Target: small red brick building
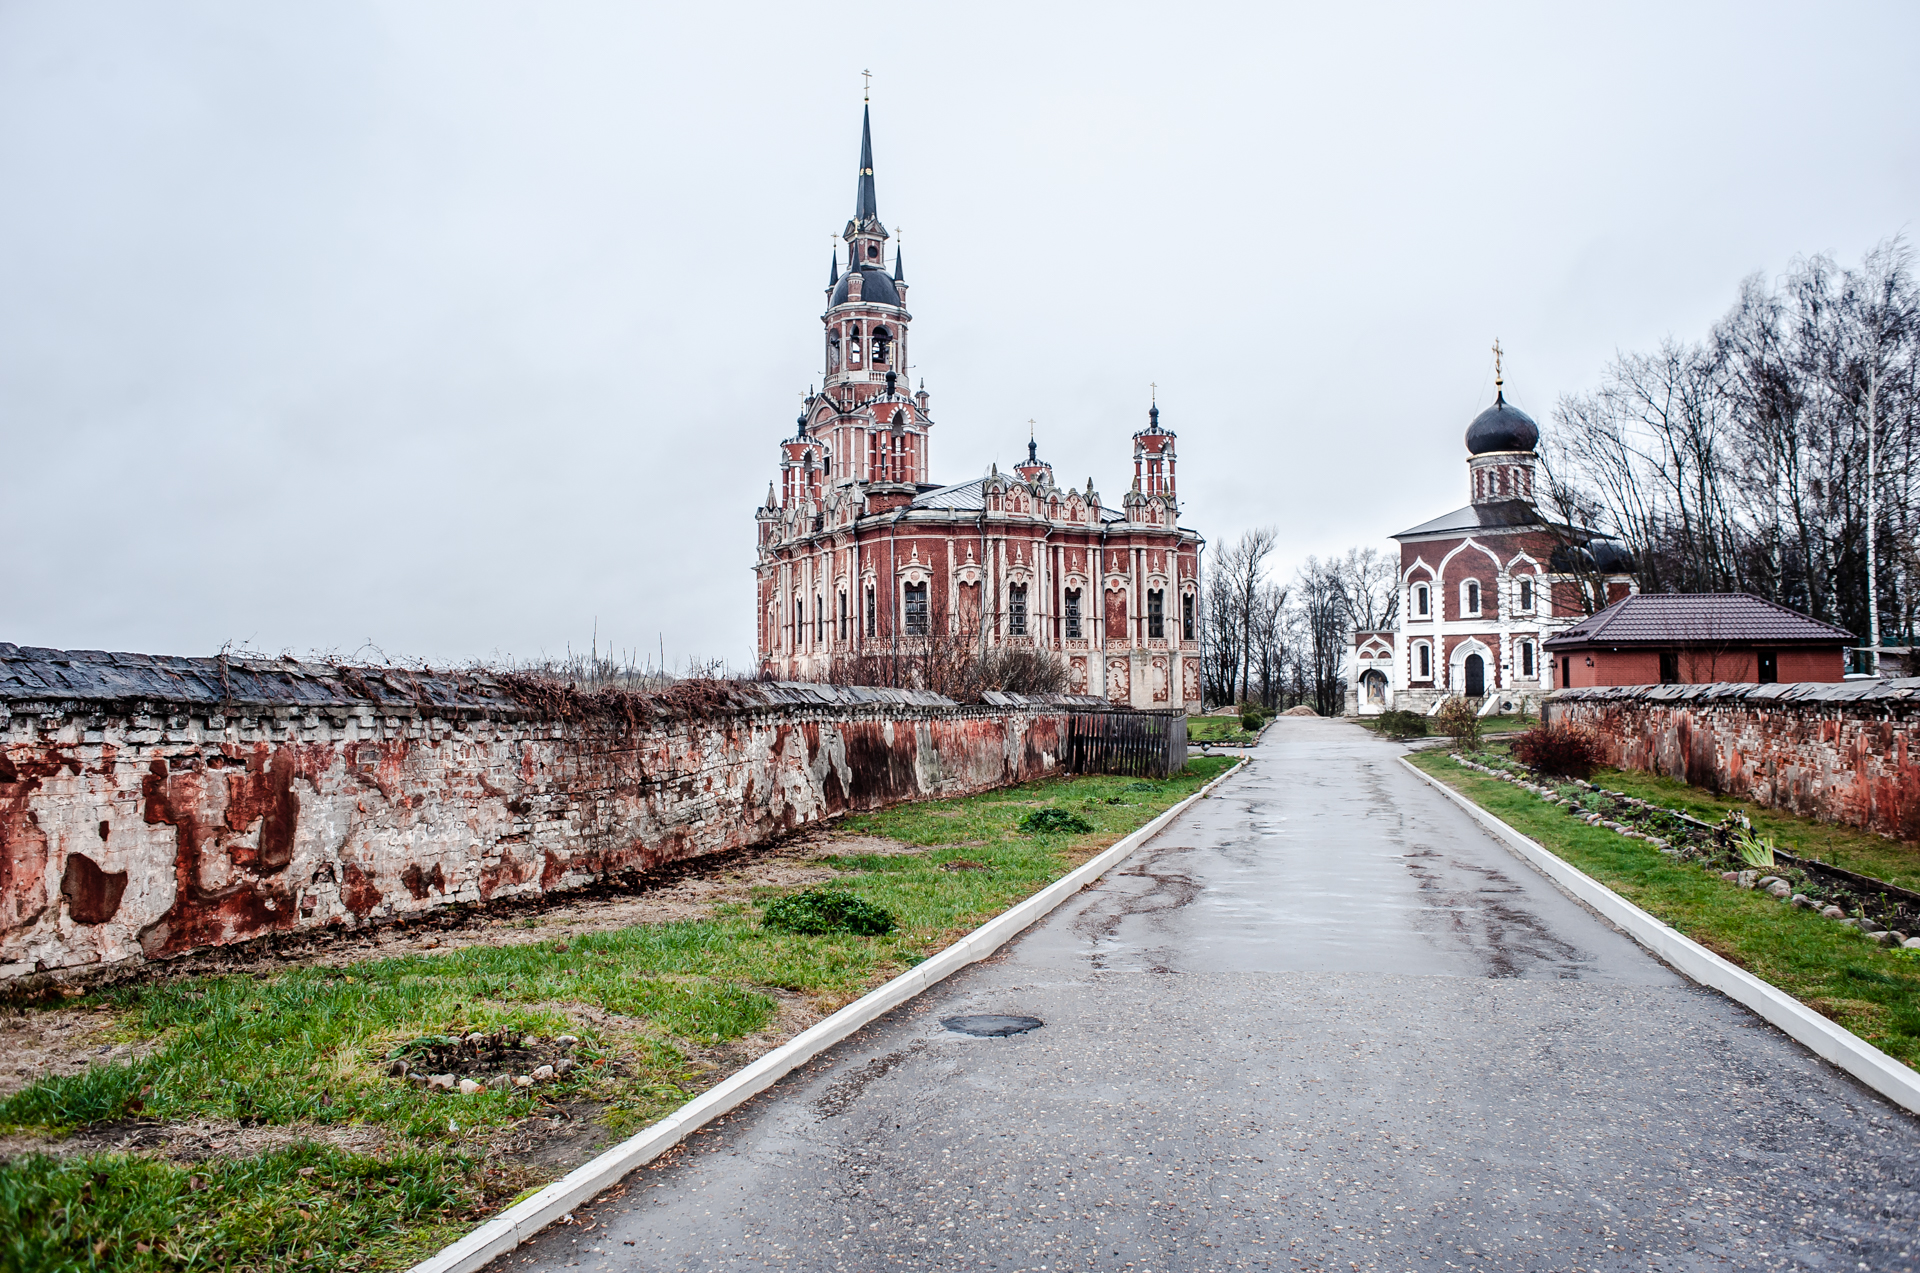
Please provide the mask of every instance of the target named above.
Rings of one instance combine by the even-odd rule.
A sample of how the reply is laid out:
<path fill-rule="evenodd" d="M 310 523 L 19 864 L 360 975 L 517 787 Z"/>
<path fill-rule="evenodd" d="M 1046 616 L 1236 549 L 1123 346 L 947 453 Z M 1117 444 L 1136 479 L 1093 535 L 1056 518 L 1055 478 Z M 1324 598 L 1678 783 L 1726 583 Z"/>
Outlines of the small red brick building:
<path fill-rule="evenodd" d="M 1143 707 L 1199 709 L 1200 535 L 1178 525 L 1176 434 L 1161 425 L 1157 404 L 1131 439 L 1132 484 L 1117 508 L 1104 504 L 1089 477 L 1084 487 L 1058 485 L 1030 435 L 1025 462 L 950 486 L 932 481 L 930 395 L 905 383 L 912 320 L 898 248 L 890 272 L 885 264 L 886 229 L 877 215 L 870 127 L 864 119 L 855 213 L 843 232 L 849 260 L 830 266 L 823 336 L 823 385 L 807 397 L 795 433 L 780 444 L 778 477 L 756 515 L 758 646 L 761 667 L 779 678 L 808 678 L 828 673 L 836 662 L 940 642 L 1037 648 L 1060 660 L 1073 690 Z"/>
<path fill-rule="evenodd" d="M 1543 645 L 1557 672 L 1558 687 L 1623 686 L 1661 684 L 1835 682 L 1845 679 L 1845 649 L 1855 641 L 1850 632 L 1747 593 L 1722 594 L 1634 594 L 1551 636 Z"/>

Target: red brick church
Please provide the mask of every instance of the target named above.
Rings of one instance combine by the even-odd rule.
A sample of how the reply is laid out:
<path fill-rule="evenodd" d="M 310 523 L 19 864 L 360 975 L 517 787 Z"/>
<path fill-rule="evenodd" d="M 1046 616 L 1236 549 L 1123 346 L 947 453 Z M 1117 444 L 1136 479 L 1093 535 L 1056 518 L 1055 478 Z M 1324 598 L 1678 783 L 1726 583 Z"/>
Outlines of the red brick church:
<path fill-rule="evenodd" d="M 1637 592 L 1630 559 L 1617 542 L 1553 523 L 1533 502 L 1539 428 L 1530 416 L 1504 401 L 1503 379 L 1496 370 L 1496 402 L 1471 421 L 1466 433 L 1470 504 L 1391 536 L 1401 545 L 1396 624 L 1390 629 L 1356 632 L 1347 656 L 1348 714 L 1372 715 L 1392 708 L 1427 712 L 1452 695 L 1482 700 L 1489 712 L 1533 701 L 1556 687 L 1546 640 L 1594 611 Z"/>
<path fill-rule="evenodd" d="M 1143 707 L 1199 707 L 1199 534 L 1178 527 L 1175 434 L 1161 426 L 1157 404 L 1132 440 L 1133 482 L 1118 508 L 1104 506 L 1089 477 L 1084 489 L 1061 487 L 1030 437 L 1025 464 L 949 486 L 932 481 L 930 395 L 904 383 L 912 319 L 900 251 L 886 267 L 887 230 L 878 218 L 869 117 L 864 115 L 855 213 L 843 232 L 849 258 L 832 262 L 822 325 L 824 384 L 807 398 L 794 435 L 780 443 L 779 474 L 756 516 L 758 645 L 762 668 L 784 678 L 820 677 L 837 658 L 882 653 L 936 640 L 1025 645 L 1052 652 L 1066 664 L 1072 689 Z"/>

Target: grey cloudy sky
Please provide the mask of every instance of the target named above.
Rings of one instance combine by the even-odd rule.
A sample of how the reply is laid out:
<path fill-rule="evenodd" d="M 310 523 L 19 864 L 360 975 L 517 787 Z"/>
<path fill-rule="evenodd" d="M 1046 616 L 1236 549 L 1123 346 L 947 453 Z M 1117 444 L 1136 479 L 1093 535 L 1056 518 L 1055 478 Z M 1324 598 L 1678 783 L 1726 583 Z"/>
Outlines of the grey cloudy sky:
<path fill-rule="evenodd" d="M 958 482 L 1023 453 L 1029 417 L 1059 476 L 1119 502 L 1151 380 L 1179 441 L 1184 519 L 1218 542 L 1253 524 L 1277 525 L 1288 559 L 1369 542 L 1465 502 L 1461 431 L 1492 393 L 1491 339 L 1504 342 L 1510 397 L 1544 420 L 1558 394 L 1590 385 L 1613 350 L 1705 331 L 1745 276 L 1821 250 L 1848 259 L 1913 223 L 1920 204 L 1920 8 L 1913 5 L 836 5 L 64 3 L 0 3 L 0 515 L 0 641 L 205 654 L 229 640 L 268 651 L 380 649 L 436 661 L 560 652 L 587 642 L 751 662 L 753 510 L 817 367 L 828 244 L 853 207 L 861 69 L 872 69 L 880 215 L 905 233 L 916 366 L 933 398 L 935 477 Z"/>

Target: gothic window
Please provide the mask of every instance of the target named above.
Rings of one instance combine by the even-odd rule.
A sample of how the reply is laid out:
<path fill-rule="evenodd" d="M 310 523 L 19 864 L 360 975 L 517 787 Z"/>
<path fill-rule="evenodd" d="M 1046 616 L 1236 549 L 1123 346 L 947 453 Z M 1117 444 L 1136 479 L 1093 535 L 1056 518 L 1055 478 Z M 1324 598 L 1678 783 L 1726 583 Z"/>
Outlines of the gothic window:
<path fill-rule="evenodd" d="M 1518 608 L 1523 611 L 1530 611 L 1534 608 L 1533 583 L 1531 579 L 1522 579 L 1519 584 Z"/>
<path fill-rule="evenodd" d="M 1535 655 L 1534 644 L 1530 641 L 1523 641 L 1521 644 L 1522 676 L 1530 678 L 1535 675 Z"/>
<path fill-rule="evenodd" d="M 838 627 L 838 637 L 844 643 L 849 635 L 848 596 L 843 590 L 838 595 L 839 618 Z"/>
<path fill-rule="evenodd" d="M 928 613 L 928 584 L 907 584 L 904 589 L 904 613 L 906 634 L 912 636 L 926 636 L 929 630 Z"/>
<path fill-rule="evenodd" d="M 1082 624 L 1081 591 L 1077 589 L 1067 589 L 1065 593 L 1064 607 L 1065 629 L 1065 636 L 1070 639 L 1082 639 Z"/>
<path fill-rule="evenodd" d="M 855 327 L 849 330 L 848 337 L 848 363 L 850 367 L 859 366 L 861 362 L 861 339 L 859 329 Z"/>
<path fill-rule="evenodd" d="M 1467 615 L 1478 615 L 1480 611 L 1480 586 L 1478 582 L 1469 580 L 1464 586 L 1463 595 L 1463 613 Z"/>
<path fill-rule="evenodd" d="M 1416 645 L 1417 676 L 1422 679 L 1430 679 L 1432 674 L 1430 646 L 1424 642 Z"/>
<path fill-rule="evenodd" d="M 841 342 L 837 332 L 829 333 L 827 356 L 829 372 L 837 371 L 840 367 L 841 353 Z"/>
<path fill-rule="evenodd" d="M 1196 617 L 1196 599 L 1193 593 L 1185 593 L 1182 598 L 1182 640 L 1191 641 L 1195 639 Z"/>
<path fill-rule="evenodd" d="M 825 623 L 826 613 L 822 598 L 816 594 L 815 603 L 815 638 L 816 642 L 823 640 L 825 636 Z"/>
<path fill-rule="evenodd" d="M 883 326 L 875 329 L 873 333 L 873 365 L 877 367 L 886 365 L 889 360 L 891 341 L 891 335 L 887 328 Z"/>
<path fill-rule="evenodd" d="M 1008 629 L 1009 635 L 1022 636 L 1027 635 L 1027 587 L 1023 583 L 1009 586 L 1009 602 Z"/>
<path fill-rule="evenodd" d="M 793 643 L 796 647 L 804 640 L 804 602 L 796 597 L 794 604 L 794 614 Z"/>
<path fill-rule="evenodd" d="M 1150 589 L 1147 594 L 1147 607 L 1148 637 L 1153 638 L 1165 638 L 1164 612 L 1164 594 L 1162 590 Z"/>
<path fill-rule="evenodd" d="M 1422 583 L 1414 588 L 1415 613 L 1424 618 L 1430 614 L 1429 588 Z"/>
<path fill-rule="evenodd" d="M 871 637 L 876 636 L 877 620 L 874 589 L 870 584 L 865 591 L 865 613 L 864 628 L 866 636 Z"/>

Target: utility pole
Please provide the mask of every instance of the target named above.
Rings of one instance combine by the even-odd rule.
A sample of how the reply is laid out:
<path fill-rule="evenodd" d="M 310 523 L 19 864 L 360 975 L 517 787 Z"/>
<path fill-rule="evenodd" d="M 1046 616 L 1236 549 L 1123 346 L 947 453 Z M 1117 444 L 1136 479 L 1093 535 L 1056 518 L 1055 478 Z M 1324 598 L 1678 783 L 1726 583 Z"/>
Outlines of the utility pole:
<path fill-rule="evenodd" d="M 1881 640 L 1877 590 L 1877 550 L 1876 533 L 1878 514 L 1877 471 L 1877 397 L 1880 379 L 1879 352 L 1876 341 L 1874 364 L 1869 371 L 1867 403 L 1867 572 L 1869 617 L 1870 671 L 1877 678 L 1880 672 L 1880 650 Z"/>

